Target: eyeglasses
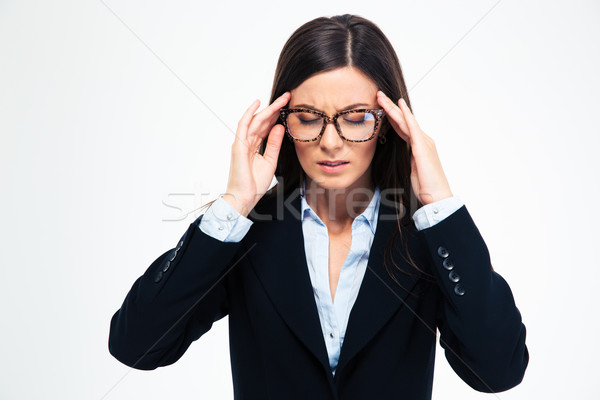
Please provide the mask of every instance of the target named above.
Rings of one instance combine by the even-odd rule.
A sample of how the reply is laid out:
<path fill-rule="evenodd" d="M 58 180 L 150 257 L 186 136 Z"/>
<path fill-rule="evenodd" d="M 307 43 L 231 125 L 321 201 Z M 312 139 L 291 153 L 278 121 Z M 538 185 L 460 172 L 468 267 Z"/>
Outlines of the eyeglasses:
<path fill-rule="evenodd" d="M 355 109 L 342 111 L 330 116 L 326 114 L 315 110 L 303 108 L 295 108 L 291 109 L 280 109 L 280 115 L 287 134 L 291 140 L 295 140 L 301 142 L 309 142 L 317 140 L 322 136 L 328 123 L 333 122 L 339 135 L 345 140 L 351 142 L 364 142 L 373 139 L 376 131 L 385 113 L 383 109 Z"/>

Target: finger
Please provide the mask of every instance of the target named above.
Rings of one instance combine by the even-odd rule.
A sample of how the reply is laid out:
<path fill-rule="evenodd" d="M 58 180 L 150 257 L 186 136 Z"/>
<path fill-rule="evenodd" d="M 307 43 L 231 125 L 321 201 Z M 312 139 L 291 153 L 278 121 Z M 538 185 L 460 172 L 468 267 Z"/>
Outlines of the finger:
<path fill-rule="evenodd" d="M 386 114 L 389 118 L 390 122 L 393 126 L 396 131 L 402 139 L 408 142 L 410 141 L 410 132 L 403 115 L 401 109 L 392 102 L 382 91 L 378 91 L 378 100 L 379 104 L 383 107 Z"/>
<path fill-rule="evenodd" d="M 291 97 L 291 92 L 285 92 L 280 96 L 276 99 L 267 107 L 254 116 L 254 120 L 252 122 L 256 121 L 256 124 L 261 124 L 272 119 L 273 118 L 279 116 L 279 110 L 288 103 Z"/>
<path fill-rule="evenodd" d="M 405 120 L 408 125 L 409 129 L 413 132 L 420 128 L 415 118 L 403 97 L 401 98 L 398 103 L 401 110 L 405 118 Z"/>
<path fill-rule="evenodd" d="M 238 123 L 237 127 L 236 136 L 243 142 L 245 142 L 247 138 L 248 125 L 249 125 L 255 112 L 260 105 L 260 99 L 255 99 L 251 105 L 247 109 Z"/>
<path fill-rule="evenodd" d="M 272 127 L 277 121 L 280 117 L 280 113 L 278 112 L 277 112 L 273 114 L 270 119 L 266 122 L 269 127 Z"/>
<path fill-rule="evenodd" d="M 263 156 L 266 161 L 268 162 L 275 168 L 277 164 L 278 157 L 285 132 L 283 125 L 277 123 L 270 131 L 265 149 Z"/>
<path fill-rule="evenodd" d="M 290 100 L 291 96 L 291 92 L 287 91 L 282 94 L 276 99 L 267 107 L 265 109 L 260 112 L 262 113 L 271 114 L 275 114 Z"/>
<path fill-rule="evenodd" d="M 288 102 L 292 94 L 289 91 L 284 93 L 280 96 L 267 107 L 255 115 L 252 121 L 250 126 L 252 131 L 256 131 L 259 126 L 263 128 L 260 133 L 263 133 L 263 137 L 267 136 L 265 131 L 266 126 L 270 127 L 275 121 L 279 114 L 279 110 Z"/>

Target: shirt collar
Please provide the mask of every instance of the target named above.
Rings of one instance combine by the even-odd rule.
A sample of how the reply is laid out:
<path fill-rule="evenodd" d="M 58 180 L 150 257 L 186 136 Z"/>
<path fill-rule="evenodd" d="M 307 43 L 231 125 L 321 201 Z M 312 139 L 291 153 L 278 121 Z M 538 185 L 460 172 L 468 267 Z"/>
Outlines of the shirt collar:
<path fill-rule="evenodd" d="M 380 203 L 380 190 L 378 186 L 376 186 L 374 194 L 368 206 L 356 219 L 360 221 L 366 221 L 373 234 L 375 233 L 378 214 Z M 310 215 L 315 220 L 321 224 L 324 225 L 321 220 L 312 209 L 305 199 L 305 182 L 303 179 L 301 198 L 301 217 L 303 221 L 306 217 L 306 215 Z"/>

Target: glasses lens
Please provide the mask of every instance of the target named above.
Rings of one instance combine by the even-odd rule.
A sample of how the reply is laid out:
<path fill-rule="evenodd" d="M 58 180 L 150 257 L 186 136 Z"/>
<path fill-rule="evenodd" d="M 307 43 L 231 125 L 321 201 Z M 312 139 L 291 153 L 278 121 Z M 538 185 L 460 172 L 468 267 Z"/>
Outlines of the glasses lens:
<path fill-rule="evenodd" d="M 338 123 L 345 138 L 352 140 L 362 140 L 370 138 L 372 135 L 374 130 L 376 118 L 371 112 L 353 112 L 338 116 Z"/>
<path fill-rule="evenodd" d="M 370 138 L 373 134 L 376 120 L 374 115 L 369 112 L 354 112 L 345 114 L 339 116 L 337 120 L 343 136 L 347 139 L 352 140 L 364 140 Z M 304 112 L 291 112 L 287 118 L 287 123 L 288 129 L 292 137 L 301 140 L 310 140 L 316 138 L 319 134 L 323 125 L 323 118 L 315 114 Z"/>
<path fill-rule="evenodd" d="M 316 138 L 319 134 L 323 125 L 323 118 L 314 114 L 303 112 L 291 112 L 287 118 L 287 124 L 289 132 L 294 139 L 307 140 Z"/>

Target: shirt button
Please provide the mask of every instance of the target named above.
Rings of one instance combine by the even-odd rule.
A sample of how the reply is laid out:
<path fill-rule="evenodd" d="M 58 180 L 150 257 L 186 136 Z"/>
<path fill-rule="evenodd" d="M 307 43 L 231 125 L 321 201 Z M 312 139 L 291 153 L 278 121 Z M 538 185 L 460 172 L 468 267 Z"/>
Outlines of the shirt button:
<path fill-rule="evenodd" d="M 223 230 L 224 228 L 221 226 L 218 227 L 219 230 Z"/>
<path fill-rule="evenodd" d="M 228 214 L 227 215 L 227 219 L 230 220 L 232 219 L 232 214 L 230 213 Z"/>
<path fill-rule="evenodd" d="M 329 336 L 330 334 L 330 338 L 334 338 L 334 333 L 332 332 L 330 332 Z"/>
<path fill-rule="evenodd" d="M 433 208 L 433 211 L 436 215 L 439 211 L 438 208 Z"/>

